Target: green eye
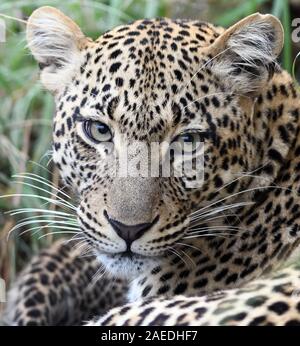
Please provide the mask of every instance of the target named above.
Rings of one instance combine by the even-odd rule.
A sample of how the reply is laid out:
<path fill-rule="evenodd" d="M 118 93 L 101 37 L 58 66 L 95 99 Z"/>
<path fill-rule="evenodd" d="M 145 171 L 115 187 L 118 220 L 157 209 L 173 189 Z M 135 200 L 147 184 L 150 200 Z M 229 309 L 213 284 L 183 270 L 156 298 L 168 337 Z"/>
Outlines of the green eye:
<path fill-rule="evenodd" d="M 83 128 L 85 133 L 93 142 L 97 143 L 106 142 L 110 142 L 112 139 L 112 134 L 108 126 L 105 124 L 101 122 L 97 121 L 88 120 L 83 123 Z"/>

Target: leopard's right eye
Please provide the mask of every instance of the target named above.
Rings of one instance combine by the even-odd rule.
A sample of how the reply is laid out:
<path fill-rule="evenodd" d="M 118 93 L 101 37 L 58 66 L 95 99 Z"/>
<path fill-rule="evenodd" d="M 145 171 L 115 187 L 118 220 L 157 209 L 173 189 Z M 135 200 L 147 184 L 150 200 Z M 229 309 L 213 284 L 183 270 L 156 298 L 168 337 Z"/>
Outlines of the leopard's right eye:
<path fill-rule="evenodd" d="M 195 131 L 191 131 L 193 132 L 189 132 L 183 133 L 179 135 L 171 142 L 175 144 L 175 152 L 181 155 L 182 153 L 189 154 L 195 154 L 200 147 L 201 143 L 203 143 L 205 138 L 207 137 L 207 133 L 202 131 L 203 132 L 199 131 L 197 132 Z"/>
<path fill-rule="evenodd" d="M 101 122 L 97 121 L 89 120 L 87 120 L 83 122 L 83 129 L 85 134 L 89 139 L 98 144 L 104 142 L 111 142 L 113 137 L 109 127 L 105 124 Z"/>

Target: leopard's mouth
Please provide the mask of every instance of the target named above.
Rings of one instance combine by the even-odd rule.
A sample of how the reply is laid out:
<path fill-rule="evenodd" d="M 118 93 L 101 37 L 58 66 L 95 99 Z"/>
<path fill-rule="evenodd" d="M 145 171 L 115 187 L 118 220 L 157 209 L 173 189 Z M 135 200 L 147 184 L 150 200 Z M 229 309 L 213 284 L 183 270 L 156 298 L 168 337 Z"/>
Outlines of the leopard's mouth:
<path fill-rule="evenodd" d="M 110 253 L 103 251 L 99 252 L 97 251 L 96 255 L 100 257 L 104 256 L 109 259 L 112 260 L 119 261 L 123 261 L 121 260 L 128 262 L 133 261 L 131 262 L 140 261 L 146 262 L 154 259 L 158 259 L 162 257 L 167 253 L 163 252 L 158 254 L 142 254 L 134 252 L 130 250 L 128 250 L 123 252 Z"/>
<path fill-rule="evenodd" d="M 98 260 L 103 264 L 106 269 L 106 271 L 113 275 L 113 276 L 128 279 L 134 279 L 146 270 L 150 270 L 156 266 L 161 262 L 159 256 L 148 256 L 135 253 L 131 251 L 128 251 L 116 253 L 105 253 L 101 251 L 97 255 Z"/>
<path fill-rule="evenodd" d="M 141 259 L 146 259 L 151 257 L 149 256 L 143 255 L 135 253 L 130 250 L 128 250 L 124 252 L 114 253 L 103 253 L 108 257 L 109 257 L 113 259 L 126 259 L 130 260 Z"/>
<path fill-rule="evenodd" d="M 105 250 L 107 249 L 99 248 L 98 244 L 94 244 L 94 252 L 97 257 L 104 257 L 112 261 L 119 261 L 123 260 L 127 262 L 140 260 L 145 262 L 153 260 L 158 260 L 170 256 L 170 249 L 176 246 L 178 241 L 185 235 L 185 231 L 187 227 L 186 225 L 182 225 L 176 233 L 176 237 L 174 237 L 173 241 L 169 243 L 164 246 L 159 246 L 156 248 L 152 248 L 151 250 L 145 249 L 140 250 L 139 248 L 135 249 L 129 248 L 128 247 L 122 251 L 117 251 L 113 252 L 107 251 Z"/>

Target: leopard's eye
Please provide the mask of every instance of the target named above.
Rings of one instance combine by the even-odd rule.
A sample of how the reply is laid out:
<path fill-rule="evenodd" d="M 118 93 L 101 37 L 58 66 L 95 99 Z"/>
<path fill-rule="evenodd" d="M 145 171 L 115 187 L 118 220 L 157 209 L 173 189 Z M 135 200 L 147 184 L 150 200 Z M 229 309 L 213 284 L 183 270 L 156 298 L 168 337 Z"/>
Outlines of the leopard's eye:
<path fill-rule="evenodd" d="M 184 133 L 176 137 L 174 141 L 178 146 L 178 151 L 181 152 L 189 153 L 193 153 L 197 150 L 199 146 L 204 140 L 204 134 L 200 132 L 191 132 L 187 133 Z"/>
<path fill-rule="evenodd" d="M 109 128 L 106 124 L 103 123 L 98 121 L 86 120 L 83 124 L 83 128 L 86 135 L 90 139 L 94 142 L 97 143 L 106 142 L 110 142 L 112 139 L 112 134 Z"/>

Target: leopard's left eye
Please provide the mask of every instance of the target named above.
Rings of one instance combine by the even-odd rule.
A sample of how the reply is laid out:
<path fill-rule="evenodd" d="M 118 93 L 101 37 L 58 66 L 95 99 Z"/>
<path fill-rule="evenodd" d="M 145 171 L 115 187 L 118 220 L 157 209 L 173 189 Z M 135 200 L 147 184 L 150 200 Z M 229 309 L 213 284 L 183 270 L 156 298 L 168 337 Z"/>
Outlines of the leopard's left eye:
<path fill-rule="evenodd" d="M 184 133 L 176 137 L 173 142 L 174 143 L 178 146 L 178 150 L 179 152 L 192 153 L 196 151 L 200 144 L 204 141 L 204 137 L 202 133 L 198 132 L 190 132 L 188 133 Z"/>
<path fill-rule="evenodd" d="M 86 120 L 83 124 L 84 134 L 85 132 L 86 136 L 90 138 L 93 142 L 97 143 L 106 142 L 110 142 L 112 139 L 112 134 L 109 128 L 106 124 L 103 123 L 98 121 Z"/>

